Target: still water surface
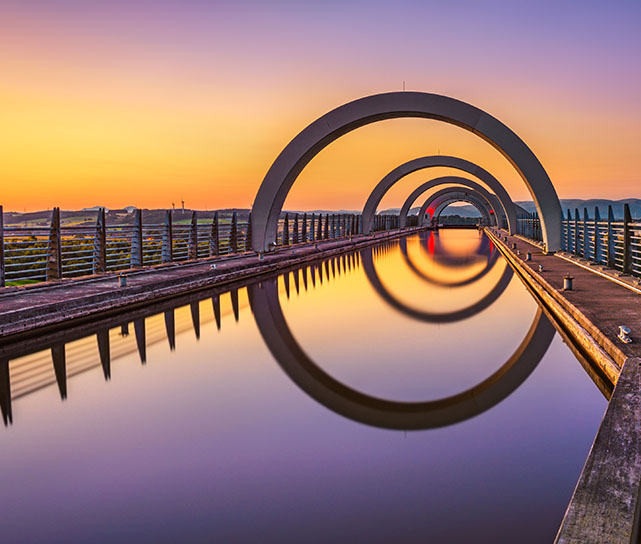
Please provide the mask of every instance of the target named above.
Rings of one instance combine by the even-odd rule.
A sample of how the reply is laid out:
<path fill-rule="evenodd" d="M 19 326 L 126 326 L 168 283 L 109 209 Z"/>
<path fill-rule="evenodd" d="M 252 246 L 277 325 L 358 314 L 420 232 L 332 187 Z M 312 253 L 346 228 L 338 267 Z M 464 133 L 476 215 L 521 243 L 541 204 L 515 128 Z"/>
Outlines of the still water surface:
<path fill-rule="evenodd" d="M 149 316 L 101 332 L 101 341 L 93 334 L 55 346 L 22 346 L 23 355 L 10 358 L 13 423 L 0 434 L 0 497 L 3 542 L 552 542 L 607 403 L 487 238 L 472 230 L 416 235 L 226 292 L 198 293 L 190 303 L 170 310 L 148 310 Z M 51 354 L 62 352 L 66 355 L 66 400 L 60 372 L 57 381 Z"/>

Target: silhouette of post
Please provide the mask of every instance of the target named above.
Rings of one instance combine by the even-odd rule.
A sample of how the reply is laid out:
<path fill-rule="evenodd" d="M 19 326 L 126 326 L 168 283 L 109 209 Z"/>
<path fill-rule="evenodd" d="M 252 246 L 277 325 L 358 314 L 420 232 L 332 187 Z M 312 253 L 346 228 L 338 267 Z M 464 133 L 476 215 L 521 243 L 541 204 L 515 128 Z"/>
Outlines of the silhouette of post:
<path fill-rule="evenodd" d="M 237 213 L 234 211 L 232 215 L 231 223 L 230 238 L 230 251 L 233 253 L 237 253 L 238 249 L 238 242 L 237 219 Z"/>
<path fill-rule="evenodd" d="M 632 222 L 630 209 L 627 203 L 624 206 L 623 242 L 623 265 L 622 270 L 625 274 L 629 274 L 632 270 L 631 247 L 631 230 L 630 223 Z"/>
<path fill-rule="evenodd" d="M 53 208 L 48 242 L 47 257 L 47 281 L 56 280 L 62 278 L 62 260 L 61 237 L 60 214 L 60 210 L 57 206 Z"/>
<path fill-rule="evenodd" d="M 66 400 L 67 396 L 67 384 L 65 344 L 59 344 L 51 347 L 51 351 L 55 375 L 61 398 Z"/>
<path fill-rule="evenodd" d="M 166 212 L 162 238 L 161 261 L 163 263 L 168 263 L 173 261 L 173 214 L 171 210 L 167 210 Z"/>
<path fill-rule="evenodd" d="M 9 363 L 9 359 L 0 359 L 0 407 L 5 427 L 12 422 L 12 415 L 11 392 L 10 382 Z"/>
<path fill-rule="evenodd" d="M 293 233 L 293 244 L 298 244 L 299 240 L 299 215 L 297 212 L 294 216 Z"/>
<path fill-rule="evenodd" d="M 4 247 L 4 237 L 3 214 L 3 208 L 0 204 L 0 288 L 5 286 L 5 270 Z"/>
<path fill-rule="evenodd" d="M 196 260 L 198 257 L 198 240 L 197 217 L 197 212 L 192 210 L 191 222 L 190 226 L 189 239 L 189 260 Z"/>
<path fill-rule="evenodd" d="M 220 253 L 219 232 L 218 211 L 216 211 L 212 220 L 211 231 L 209 245 L 209 256 L 218 256 Z"/>
<path fill-rule="evenodd" d="M 287 212 L 285 215 L 283 226 L 283 245 L 288 246 L 289 244 L 289 215 Z"/>
<path fill-rule="evenodd" d="M 589 235 L 588 226 L 589 218 L 586 206 L 584 208 L 583 221 L 583 250 L 582 255 L 585 259 L 589 257 Z"/>
<path fill-rule="evenodd" d="M 105 380 L 110 380 L 111 375 L 110 356 L 110 348 L 109 329 L 103 329 L 96 333 L 99 355 Z"/>
<path fill-rule="evenodd" d="M 608 204 L 608 214 L 607 237 L 607 266 L 613 269 L 615 268 L 616 261 L 615 260 L 615 244 L 613 232 L 613 228 L 614 216 L 612 206 Z"/>
<path fill-rule="evenodd" d="M 97 214 L 93 247 L 93 253 L 92 268 L 94 274 L 101 273 L 106 271 L 106 222 L 105 209 L 100 207 Z"/>
<path fill-rule="evenodd" d="M 600 225 L 601 219 L 599 210 L 598 206 L 595 206 L 594 221 L 594 250 L 593 257 L 595 262 L 601 263 L 602 259 L 601 238 Z"/>
<path fill-rule="evenodd" d="M 134 319 L 134 330 L 137 347 L 139 354 L 141 362 L 144 365 L 146 362 L 146 330 L 144 317 Z"/>
<path fill-rule="evenodd" d="M 143 250 L 142 227 L 142 216 L 140 208 L 134 211 L 134 225 L 132 233 L 130 264 L 131 268 L 135 268 L 142 267 L 143 261 Z"/>

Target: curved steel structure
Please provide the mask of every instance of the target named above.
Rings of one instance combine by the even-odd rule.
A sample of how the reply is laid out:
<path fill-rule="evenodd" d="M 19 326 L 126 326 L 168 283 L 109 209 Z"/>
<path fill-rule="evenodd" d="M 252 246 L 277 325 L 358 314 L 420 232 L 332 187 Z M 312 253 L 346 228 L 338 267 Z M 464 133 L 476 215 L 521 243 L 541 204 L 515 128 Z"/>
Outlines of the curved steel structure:
<path fill-rule="evenodd" d="M 420 208 L 418 216 L 419 220 L 419 225 L 428 225 L 432 217 L 438 217 L 445 207 L 460 200 L 471 204 L 485 217 L 492 217 L 491 207 L 486 199 L 481 194 L 469 189 L 462 187 L 448 187 L 436 192 L 427 199 Z M 427 214 L 431 209 L 430 219 L 427 218 Z"/>
<path fill-rule="evenodd" d="M 422 184 L 413 191 L 404 202 L 399 214 L 399 225 L 402 229 L 406 224 L 409 210 L 414 201 L 424 193 L 437 186 L 449 184 L 455 184 L 457 189 L 461 187 L 471 189 L 483 199 L 485 199 L 490 207 L 487 211 L 490 216 L 493 216 L 494 221 L 498 220 L 497 214 L 502 213 L 502 209 L 497 197 L 486 189 L 480 184 L 466 178 L 455 176 L 443 176 L 431 180 Z M 491 209 L 495 213 L 489 213 Z"/>
<path fill-rule="evenodd" d="M 370 232 L 373 222 L 373 218 L 380 202 L 389 189 L 408 174 L 424 169 L 436 167 L 444 167 L 453 168 L 471 174 L 485 183 L 496 195 L 495 211 L 504 217 L 510 234 L 516 232 L 517 224 L 516 208 L 508 193 L 498 180 L 484 169 L 472 162 L 456 157 L 438 155 L 421 157 L 407 162 L 399 166 L 387 174 L 374 188 L 365 205 L 362 212 L 364 233 Z M 402 211 L 399 218 L 403 227 L 407 214 Z"/>
<path fill-rule="evenodd" d="M 561 207 L 555 190 L 546 171 L 529 147 L 508 127 L 487 113 L 467 103 L 441 95 L 417 92 L 391 92 L 361 98 L 343 105 L 325 114 L 302 130 L 281 152 L 268 171 L 259 189 L 252 207 L 252 248 L 259 252 L 268 251 L 275 246 L 279 218 L 286 196 L 302 170 L 319 152 L 332 142 L 355 129 L 381 120 L 410 117 L 434 119 L 458 126 L 474 133 L 492 145 L 509 160 L 523 179 L 533 198 L 539 214 L 544 242 L 548 251 L 555 251 L 561 248 Z"/>

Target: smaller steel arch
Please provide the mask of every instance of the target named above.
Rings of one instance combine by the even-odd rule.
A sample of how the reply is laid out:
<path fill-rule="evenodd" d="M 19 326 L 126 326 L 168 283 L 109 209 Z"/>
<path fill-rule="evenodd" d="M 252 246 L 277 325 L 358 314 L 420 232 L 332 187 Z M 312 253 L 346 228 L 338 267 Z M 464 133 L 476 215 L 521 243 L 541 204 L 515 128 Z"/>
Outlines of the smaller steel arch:
<path fill-rule="evenodd" d="M 480 213 L 485 217 L 492 217 L 487 201 L 483 199 L 483 195 L 479 194 L 474 191 L 459 187 L 448 187 L 437 192 L 430 196 L 421 207 L 419 214 L 419 225 L 425 225 L 429 223 L 426 217 L 427 210 L 431 208 L 434 210 L 432 216 L 438 216 L 445 207 L 455 201 L 465 201 L 475 206 Z"/>
<path fill-rule="evenodd" d="M 402 228 L 406 226 L 409 210 L 414 201 L 424 193 L 437 186 L 447 184 L 455 184 L 458 186 L 471 189 L 483 196 L 491 206 L 494 212 L 494 219 L 498 222 L 499 219 L 504 219 L 504 211 L 496 195 L 490 192 L 477 182 L 469 179 L 457 176 L 444 176 L 435 178 L 420 185 L 411 193 L 402 205 L 399 215 L 399 226 Z"/>
<path fill-rule="evenodd" d="M 364 233 L 368 233 L 371 229 L 374 215 L 381 200 L 390 188 L 405 176 L 420 170 L 436 167 L 444 167 L 453 168 L 472 175 L 480 180 L 495 193 L 500 207 L 506 218 L 508 229 L 510 233 L 516 232 L 517 226 L 516 208 L 508 193 L 498 180 L 487 171 L 474 163 L 457 157 L 436 155 L 417 158 L 402 164 L 391 171 L 375 186 L 367 200 L 362 212 Z"/>

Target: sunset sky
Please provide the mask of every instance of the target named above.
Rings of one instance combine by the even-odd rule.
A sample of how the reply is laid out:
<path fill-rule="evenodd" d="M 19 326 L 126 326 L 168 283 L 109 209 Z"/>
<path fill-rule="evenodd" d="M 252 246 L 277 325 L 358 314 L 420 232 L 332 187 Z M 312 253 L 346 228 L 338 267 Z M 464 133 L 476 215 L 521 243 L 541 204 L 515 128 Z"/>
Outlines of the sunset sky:
<path fill-rule="evenodd" d="M 440 93 L 469 102 L 499 118 L 525 140 L 545 166 L 561 198 L 641 198 L 640 152 L 641 136 L 640 1 L 602 2 L 341 2 L 232 2 L 136 0 L 82 1 L 3 0 L 0 7 L 0 203 L 9 212 L 60 206 L 67 209 L 93 206 L 165 208 L 184 199 L 187 208 L 249 207 L 269 166 L 288 141 L 314 119 L 343 103 L 365 95 L 403 89 Z M 515 201 L 531 198 L 519 176 L 499 153 L 471 133 L 436 121 L 395 119 L 358 129 L 324 149 L 303 172 L 286 201 L 287 209 L 361 209 L 371 188 L 394 166 L 419 156 L 440 153 L 476 161 L 502 181 Z M 385 198 L 381 207 L 398 206 L 418 183 L 450 172 L 443 168 L 410 175 Z"/>

